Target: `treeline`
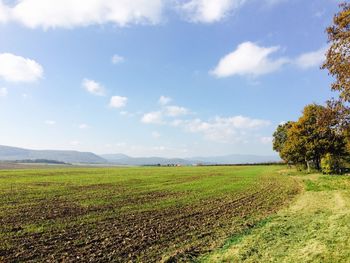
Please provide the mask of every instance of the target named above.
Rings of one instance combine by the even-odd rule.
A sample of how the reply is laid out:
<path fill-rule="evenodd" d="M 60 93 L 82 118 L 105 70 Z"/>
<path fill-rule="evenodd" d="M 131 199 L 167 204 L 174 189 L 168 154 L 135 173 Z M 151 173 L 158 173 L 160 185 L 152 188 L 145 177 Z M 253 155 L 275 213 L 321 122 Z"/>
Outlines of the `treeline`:
<path fill-rule="evenodd" d="M 335 81 L 332 85 L 331 90 L 339 92 L 339 97 L 328 101 L 325 105 L 312 104 L 305 106 L 301 117 L 296 121 L 289 121 L 278 126 L 273 135 L 273 149 L 279 153 L 281 158 L 287 163 L 297 165 L 299 168 L 308 170 L 315 169 L 328 174 L 339 174 L 345 171 L 350 159 L 350 110 L 349 106 L 350 98 L 350 3 L 344 3 L 340 5 L 340 10 L 334 17 L 332 25 L 325 30 L 327 31 L 330 45 L 326 55 L 326 60 L 322 67 L 328 70 L 330 75 L 334 77 Z"/>
<path fill-rule="evenodd" d="M 344 107 L 338 102 L 332 101 L 325 106 L 314 104 L 307 105 L 304 109 L 302 116 L 296 121 L 292 121 L 279 125 L 273 136 L 273 149 L 279 153 L 281 158 L 287 163 L 298 165 L 301 168 L 305 168 L 309 171 L 313 168 L 328 173 L 341 173 L 344 169 L 349 159 L 350 147 L 349 109 Z"/>
<path fill-rule="evenodd" d="M 197 164 L 197 166 L 229 166 L 263 166 L 270 166 L 281 165 L 285 165 L 285 163 L 283 162 L 263 162 L 259 163 L 249 163 L 231 164 Z"/>
<path fill-rule="evenodd" d="M 23 160 L 17 160 L 13 162 L 16 163 L 25 163 L 42 164 L 52 164 L 67 165 L 71 165 L 68 163 L 64 162 L 55 160 L 41 159 L 25 159 Z"/>

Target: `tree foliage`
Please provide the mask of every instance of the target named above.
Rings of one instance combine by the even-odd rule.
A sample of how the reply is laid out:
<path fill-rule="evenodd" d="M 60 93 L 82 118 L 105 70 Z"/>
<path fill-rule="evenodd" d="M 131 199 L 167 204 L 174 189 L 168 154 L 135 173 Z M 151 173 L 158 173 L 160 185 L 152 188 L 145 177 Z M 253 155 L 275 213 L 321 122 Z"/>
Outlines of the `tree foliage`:
<path fill-rule="evenodd" d="M 336 80 L 332 85 L 332 89 L 340 92 L 340 97 L 343 101 L 350 102 L 350 3 L 344 3 L 340 5 L 341 10 L 334 16 L 332 25 L 326 29 L 328 36 L 330 47 L 327 53 L 326 61 L 321 68 L 328 69 L 330 75 L 334 76 Z"/>
<path fill-rule="evenodd" d="M 279 126 L 273 136 L 274 138 L 274 150 L 279 151 L 280 156 L 285 162 L 303 165 L 309 169 L 313 166 L 315 168 L 319 170 L 321 167 L 321 159 L 329 153 L 335 156 L 345 156 L 347 152 L 346 149 L 346 137 L 343 131 L 338 124 L 338 112 L 333 108 L 315 104 L 310 104 L 304 108 L 302 116 L 295 122 L 290 122 Z"/>
<path fill-rule="evenodd" d="M 280 124 L 277 128 L 273 135 L 273 150 L 280 152 L 284 147 L 284 145 L 287 140 L 287 133 L 290 127 L 292 126 L 293 122 L 290 121 L 283 124 Z"/>
<path fill-rule="evenodd" d="M 321 169 L 323 173 L 328 174 L 338 174 L 342 173 L 342 171 L 343 167 L 344 167 L 342 158 L 338 156 L 333 155 L 329 153 L 327 153 L 321 160 Z"/>

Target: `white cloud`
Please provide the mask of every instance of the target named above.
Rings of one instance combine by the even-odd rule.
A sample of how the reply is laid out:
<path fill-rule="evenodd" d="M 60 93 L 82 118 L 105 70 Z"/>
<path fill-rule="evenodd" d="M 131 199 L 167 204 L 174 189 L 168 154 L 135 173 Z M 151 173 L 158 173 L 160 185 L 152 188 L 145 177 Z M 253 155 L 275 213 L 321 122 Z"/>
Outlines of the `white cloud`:
<path fill-rule="evenodd" d="M 88 79 L 84 79 L 82 83 L 83 88 L 90 93 L 97 96 L 104 96 L 105 94 L 105 88 L 99 83 L 93 80 Z"/>
<path fill-rule="evenodd" d="M 90 126 L 84 123 L 79 125 L 79 129 L 86 129 L 90 128 Z"/>
<path fill-rule="evenodd" d="M 221 78 L 226 77 L 237 75 L 259 76 L 260 75 L 271 73 L 280 69 L 281 67 L 290 61 L 286 58 L 281 58 L 273 59 L 269 56 L 277 51 L 281 48 L 277 46 L 267 47 L 261 47 L 254 43 L 250 42 L 244 42 L 238 46 L 236 50 L 230 53 L 221 59 L 215 69 L 210 72 L 217 77 Z"/>
<path fill-rule="evenodd" d="M 163 106 L 168 104 L 173 100 L 169 97 L 163 96 L 162 95 L 159 99 L 158 103 Z"/>
<path fill-rule="evenodd" d="M 113 64 L 117 64 L 122 63 L 125 61 L 125 58 L 117 54 L 115 54 L 114 56 L 113 54 L 111 61 Z"/>
<path fill-rule="evenodd" d="M 20 0 L 12 7 L 0 6 L 4 18 L 6 14 L 11 14 L 11 19 L 31 28 L 36 28 L 41 27 L 45 29 L 58 27 L 69 28 L 99 24 L 112 23 L 119 26 L 126 26 L 130 24 L 156 24 L 160 22 L 163 8 L 163 0 L 157 0 L 88 0 L 84 1 L 80 0 Z"/>
<path fill-rule="evenodd" d="M 248 138 L 251 131 L 257 130 L 266 127 L 270 125 L 270 121 L 257 119 L 253 119 L 248 117 L 240 116 L 234 116 L 225 118 L 221 117 L 217 117 L 211 120 L 207 121 L 203 121 L 199 119 L 196 119 L 188 121 L 184 121 L 178 125 L 182 126 L 186 130 L 193 133 L 198 133 L 203 134 L 205 138 L 212 141 L 228 143 L 242 142 Z"/>
<path fill-rule="evenodd" d="M 171 117 L 175 117 L 183 115 L 187 115 L 189 112 L 189 110 L 183 107 L 175 106 L 168 106 L 166 108 L 165 107 L 166 115 Z"/>
<path fill-rule="evenodd" d="M 324 47 L 316 51 L 305 53 L 301 55 L 295 60 L 295 64 L 302 69 L 308 69 L 314 67 L 319 67 L 325 61 L 326 57 L 326 55 L 325 55 L 328 49 L 328 47 Z"/>
<path fill-rule="evenodd" d="M 186 17 L 192 22 L 211 23 L 216 22 L 221 20 L 244 4 L 247 0 L 192 0 L 185 3 L 180 6 L 180 10 L 185 13 Z"/>
<path fill-rule="evenodd" d="M 0 23 L 5 23 L 9 21 L 14 21 L 30 28 L 70 28 L 104 24 L 109 23 L 122 27 L 134 24 L 149 24 L 153 25 L 158 24 L 162 21 L 162 13 L 166 6 L 172 8 L 177 8 L 189 21 L 199 23 L 212 23 L 220 21 L 240 8 L 246 3 L 254 1 L 250 0 L 146 0 L 75 0 L 18 0 L 12 5 L 6 5 L 0 0 Z M 262 0 L 263 5 L 269 6 L 288 0 Z"/>
<path fill-rule="evenodd" d="M 115 108 L 122 108 L 126 106 L 128 99 L 127 97 L 117 96 L 113 96 L 112 98 L 111 96 L 110 103 L 110 107 Z"/>
<path fill-rule="evenodd" d="M 189 0 L 184 3 L 180 4 L 179 9 L 185 16 L 189 21 L 197 23 L 211 23 L 218 22 L 224 19 L 236 11 L 240 8 L 245 4 L 249 2 L 254 2 L 251 0 Z M 262 0 L 261 3 L 266 6 L 272 6 L 282 2 L 286 2 L 288 0 Z"/>
<path fill-rule="evenodd" d="M 152 123 L 153 124 L 163 124 L 168 123 L 162 119 L 166 119 L 166 117 L 177 117 L 186 115 L 190 113 L 190 111 L 186 108 L 174 105 L 169 105 L 168 107 L 169 102 L 173 99 L 169 98 L 171 97 L 161 96 L 158 101 L 158 103 L 162 106 L 160 110 L 147 113 L 143 114 L 143 117 L 141 118 L 141 122 L 148 124 Z"/>
<path fill-rule="evenodd" d="M 148 124 L 159 124 L 163 123 L 162 116 L 162 112 L 158 111 L 154 111 L 156 112 L 151 112 L 144 114 L 142 118 L 141 117 L 141 122 Z"/>
<path fill-rule="evenodd" d="M 32 82 L 36 81 L 43 76 L 43 69 L 41 65 L 35 61 L 31 59 L 26 58 L 9 53 L 0 53 L 0 78 L 2 78 L 6 81 L 11 82 Z"/>
<path fill-rule="evenodd" d="M 159 132 L 155 131 L 152 132 L 152 137 L 156 139 L 160 138 L 161 136 L 161 134 Z"/>
<path fill-rule="evenodd" d="M 170 127 L 181 129 L 186 132 L 201 134 L 205 139 L 216 142 L 227 143 L 248 143 L 249 141 L 256 140 L 257 135 L 256 134 L 259 130 L 267 127 L 272 123 L 267 120 L 250 118 L 241 115 L 228 117 L 222 117 L 218 116 L 206 121 L 198 118 L 194 119 L 189 119 L 188 116 L 192 112 L 188 109 L 183 107 L 171 105 L 163 105 L 160 110 L 146 113 L 141 117 L 141 122 L 147 124 L 151 124 L 166 125 Z M 152 135 L 155 139 L 160 136 L 158 132 L 153 132 Z M 164 103 L 159 104 L 168 104 L 166 99 Z M 182 117 L 187 114 L 187 118 Z"/>
<path fill-rule="evenodd" d="M 9 7 L 8 7 L 2 3 L 2 1 L 0 0 L 0 23 L 4 23 L 7 22 L 10 18 L 10 11 Z"/>
<path fill-rule="evenodd" d="M 8 92 L 7 88 L 0 88 L 0 97 L 6 97 L 8 94 Z"/>
<path fill-rule="evenodd" d="M 48 125 L 52 126 L 56 124 L 56 121 L 52 120 L 47 120 L 46 119 L 45 124 Z"/>

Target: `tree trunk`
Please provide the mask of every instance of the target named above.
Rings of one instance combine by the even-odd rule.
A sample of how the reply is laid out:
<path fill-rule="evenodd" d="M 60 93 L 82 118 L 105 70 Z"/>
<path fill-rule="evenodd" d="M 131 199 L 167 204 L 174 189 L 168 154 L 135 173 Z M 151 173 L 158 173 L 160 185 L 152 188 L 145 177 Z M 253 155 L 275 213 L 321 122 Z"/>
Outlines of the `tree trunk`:
<path fill-rule="evenodd" d="M 320 160 L 320 158 L 317 158 L 316 161 L 316 166 L 318 171 L 322 170 L 321 169 Z"/>
<path fill-rule="evenodd" d="M 305 160 L 307 168 L 307 172 L 310 173 L 310 163 L 305 157 Z"/>

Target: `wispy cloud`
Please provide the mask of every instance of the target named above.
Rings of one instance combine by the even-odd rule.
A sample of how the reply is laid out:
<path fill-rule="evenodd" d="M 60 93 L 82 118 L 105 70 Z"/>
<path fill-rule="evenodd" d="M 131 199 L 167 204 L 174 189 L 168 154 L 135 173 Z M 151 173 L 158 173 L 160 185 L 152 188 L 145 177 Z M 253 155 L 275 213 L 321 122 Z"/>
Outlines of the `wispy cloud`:
<path fill-rule="evenodd" d="M 161 96 L 159 99 L 158 103 L 163 106 L 168 104 L 173 100 L 169 97 L 165 96 Z"/>
<path fill-rule="evenodd" d="M 265 47 L 260 46 L 252 42 L 244 42 L 237 47 L 234 51 L 228 54 L 221 59 L 216 67 L 210 73 L 219 78 L 227 77 L 236 75 L 240 75 L 257 76 L 266 74 L 274 72 L 280 69 L 281 67 L 290 61 L 286 58 L 279 58 L 275 59 L 271 58 L 271 54 L 276 53 L 280 48 L 279 46 Z"/>
<path fill-rule="evenodd" d="M 163 96 L 161 96 L 158 101 L 158 104 L 161 106 L 159 110 L 146 113 L 142 116 L 141 121 L 142 123 L 151 124 L 160 124 L 164 123 L 168 120 L 167 119 L 176 117 L 183 116 L 190 114 L 190 110 L 184 107 L 179 106 L 175 105 L 167 105 L 173 100 L 169 97 Z"/>
<path fill-rule="evenodd" d="M 211 23 L 216 22 L 221 20 L 244 4 L 247 0 L 192 0 L 182 4 L 179 9 L 186 15 L 187 19 L 193 22 L 207 23 Z"/>
<path fill-rule="evenodd" d="M 301 55 L 295 60 L 295 64 L 302 69 L 308 69 L 314 67 L 320 67 L 325 60 L 326 58 L 326 53 L 328 49 L 328 47 L 323 47 L 318 50 L 310 52 L 305 53 Z"/>
<path fill-rule="evenodd" d="M 212 23 L 219 22 L 238 11 L 242 7 L 246 4 L 254 1 L 250 0 L 190 0 L 188 1 L 183 1 L 179 4 L 178 8 L 179 12 L 183 14 L 188 21 L 196 23 L 203 23 L 207 24 Z M 273 6 L 280 3 L 288 1 L 289 0 L 260 0 L 259 3 L 263 6 Z"/>
<path fill-rule="evenodd" d="M 250 135 L 250 132 L 266 127 L 270 125 L 270 121 L 265 120 L 257 119 L 241 116 L 234 116 L 230 117 L 216 117 L 213 119 L 208 121 L 204 121 L 200 119 L 189 120 L 181 122 L 179 126 L 192 133 L 198 133 L 203 135 L 207 139 L 213 141 L 227 143 L 234 143 L 241 142 L 248 139 Z"/>
<path fill-rule="evenodd" d="M 111 59 L 111 62 L 114 64 L 119 64 L 124 62 L 125 60 L 125 58 L 124 57 L 117 54 L 114 54 Z"/>
<path fill-rule="evenodd" d="M 150 112 L 143 115 L 141 119 L 141 122 L 147 124 L 159 124 L 163 123 L 163 115 L 161 111 L 157 111 L 153 112 Z"/>
<path fill-rule="evenodd" d="M 256 119 L 239 115 L 228 117 L 223 117 L 217 116 L 206 121 L 198 118 L 192 119 L 188 119 L 191 112 L 188 108 L 177 106 L 163 106 L 160 110 L 147 113 L 142 116 L 141 122 L 145 124 L 162 125 L 180 129 L 186 132 L 193 133 L 197 133 L 203 136 L 205 139 L 216 142 L 230 143 L 234 143 L 246 141 L 253 137 L 254 132 L 264 128 L 270 126 L 271 122 L 267 120 L 260 119 Z M 153 137 L 157 137 L 158 133 L 152 133 Z"/>
<path fill-rule="evenodd" d="M 43 67 L 38 63 L 34 60 L 26 58 L 9 53 L 0 53 L 0 77 L 6 81 L 11 82 L 33 82 L 38 80 L 38 79 L 42 78 L 43 74 Z"/>
<path fill-rule="evenodd" d="M 91 94 L 98 96 L 105 96 L 105 88 L 99 83 L 93 80 L 88 79 L 84 79 L 82 83 L 83 88 Z"/>
<path fill-rule="evenodd" d="M 127 104 L 128 99 L 127 97 L 117 96 L 112 96 L 110 100 L 109 106 L 113 108 L 122 108 L 126 106 Z"/>
<path fill-rule="evenodd" d="M 177 106 L 171 105 L 173 106 L 167 106 L 165 109 L 165 113 L 166 115 L 171 117 L 175 117 L 183 115 L 185 115 L 189 114 L 190 111 L 186 108 L 178 106 Z"/>

